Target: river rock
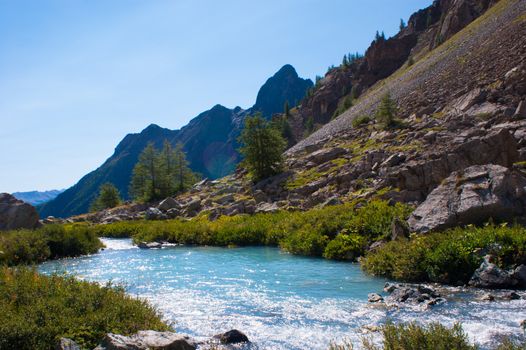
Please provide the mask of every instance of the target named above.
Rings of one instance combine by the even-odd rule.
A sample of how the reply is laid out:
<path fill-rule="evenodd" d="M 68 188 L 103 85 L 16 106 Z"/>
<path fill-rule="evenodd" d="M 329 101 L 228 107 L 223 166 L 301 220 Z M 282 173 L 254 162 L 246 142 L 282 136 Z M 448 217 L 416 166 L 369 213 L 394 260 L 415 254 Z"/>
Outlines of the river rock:
<path fill-rule="evenodd" d="M 408 221 L 411 230 L 418 233 L 440 230 L 455 226 L 471 224 L 480 224 L 492 218 L 498 220 L 512 220 L 516 217 L 524 215 L 526 206 L 526 177 L 519 172 L 502 166 L 489 164 L 490 165 L 472 166 L 463 171 L 453 172 L 443 183 L 430 193 L 426 200 L 414 211 Z"/>
<path fill-rule="evenodd" d="M 39 226 L 39 217 L 35 208 L 31 205 L 22 201 L 7 193 L 0 193 L 0 230 L 12 230 L 24 228 L 29 229 L 35 228 Z"/>
<path fill-rule="evenodd" d="M 513 274 L 498 267 L 498 266 L 491 262 L 492 258 L 490 255 L 487 255 L 478 269 L 474 273 L 472 277 L 469 282 L 469 285 L 480 288 L 499 289 L 504 288 L 513 288 L 517 286 L 518 282 L 513 276 Z"/>
<path fill-rule="evenodd" d="M 526 264 L 525 266 L 524 264 L 519 266 L 514 270 L 513 275 L 513 276 L 517 281 L 517 285 L 519 288 L 526 289 Z"/>
<path fill-rule="evenodd" d="M 139 248 L 144 249 L 158 249 L 162 248 L 162 243 L 156 242 L 140 242 L 138 245 Z"/>
<path fill-rule="evenodd" d="M 55 350 L 81 350 L 78 344 L 74 341 L 68 338 L 61 338 L 57 343 L 55 347 Z"/>
<path fill-rule="evenodd" d="M 138 333 L 131 336 L 124 336 L 110 333 L 106 334 L 99 347 L 96 348 L 99 350 L 148 350 L 152 349 L 159 350 L 196 350 L 196 342 L 189 337 L 170 332 L 160 332 L 148 330 L 149 331 L 139 331 Z"/>
<path fill-rule="evenodd" d="M 247 336 L 243 333 L 235 329 L 234 329 L 221 334 L 219 334 L 215 336 L 214 337 L 220 340 L 221 343 L 226 344 L 232 344 L 245 342 L 249 342 L 249 340 Z"/>
<path fill-rule="evenodd" d="M 384 300 L 382 296 L 376 293 L 369 293 L 368 296 L 368 302 L 372 303 L 376 303 L 381 302 Z"/>

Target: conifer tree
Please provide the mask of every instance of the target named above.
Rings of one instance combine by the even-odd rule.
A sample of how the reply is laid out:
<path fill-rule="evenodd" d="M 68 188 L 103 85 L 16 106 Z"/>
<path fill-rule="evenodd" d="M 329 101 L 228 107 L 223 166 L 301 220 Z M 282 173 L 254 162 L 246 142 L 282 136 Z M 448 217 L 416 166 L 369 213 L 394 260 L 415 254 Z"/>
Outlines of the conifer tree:
<path fill-rule="evenodd" d="M 112 208 L 118 206 L 121 202 L 120 194 L 117 188 L 111 183 L 105 183 L 99 187 L 99 193 L 96 199 L 91 203 L 90 211 L 99 211 L 105 209 Z"/>
<path fill-rule="evenodd" d="M 386 93 L 382 99 L 377 111 L 376 116 L 377 121 L 385 128 L 389 128 L 393 126 L 396 122 L 397 108 L 396 102 L 391 97 L 390 93 Z"/>
<path fill-rule="evenodd" d="M 282 154 L 285 149 L 286 143 L 285 139 L 281 136 L 280 131 L 264 119 L 260 113 L 246 118 L 244 128 L 239 138 L 239 141 L 241 145 L 240 152 L 244 157 L 242 165 L 250 171 L 255 181 L 258 181 L 274 175 L 281 171 L 282 163 Z"/>

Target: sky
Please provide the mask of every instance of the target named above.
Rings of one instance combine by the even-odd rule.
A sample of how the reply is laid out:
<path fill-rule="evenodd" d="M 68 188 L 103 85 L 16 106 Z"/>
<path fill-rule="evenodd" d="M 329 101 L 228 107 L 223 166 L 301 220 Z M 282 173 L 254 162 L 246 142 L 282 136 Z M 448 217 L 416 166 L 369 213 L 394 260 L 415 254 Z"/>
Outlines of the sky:
<path fill-rule="evenodd" d="M 221 0 L 0 0 L 0 192 L 60 189 L 72 186 L 84 175 L 100 166 L 126 134 L 139 132 L 152 123 L 171 129 L 179 129 L 200 113 L 219 103 L 231 108 L 238 106 L 248 108 L 254 104 L 258 90 L 264 82 L 285 64 L 293 64 L 301 77 L 314 79 L 316 75 L 323 75 L 331 64 L 338 65 L 346 52 L 365 52 L 378 29 L 388 36 L 396 34 L 401 18 L 407 20 L 412 13 L 431 4 L 431 0 Z"/>

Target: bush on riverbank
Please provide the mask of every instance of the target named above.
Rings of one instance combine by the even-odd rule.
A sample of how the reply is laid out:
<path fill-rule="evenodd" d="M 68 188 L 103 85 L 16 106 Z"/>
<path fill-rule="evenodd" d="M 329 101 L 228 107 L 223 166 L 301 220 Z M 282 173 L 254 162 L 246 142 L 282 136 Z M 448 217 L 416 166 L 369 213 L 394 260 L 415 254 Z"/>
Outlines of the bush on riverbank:
<path fill-rule="evenodd" d="M 466 335 L 458 323 L 451 328 L 446 327 L 438 323 L 433 323 L 427 326 L 420 326 L 415 323 L 403 324 L 396 325 L 388 322 L 381 330 L 383 338 L 381 347 L 376 346 L 366 338 L 363 339 L 363 348 L 366 350 L 434 350 L 438 349 L 445 350 L 477 350 L 478 346 L 470 345 Z M 341 345 L 332 345 L 329 350 L 353 350 L 353 345 L 348 343 Z"/>
<path fill-rule="evenodd" d="M 411 211 L 411 207 L 402 204 L 390 205 L 385 201 L 375 200 L 363 205 L 348 204 L 333 206 L 301 212 L 280 211 L 276 213 L 264 213 L 252 215 L 223 216 L 215 221 L 210 221 L 205 215 L 189 220 L 145 221 L 122 222 L 111 224 L 93 226 L 90 230 L 100 236 L 113 237 L 131 236 L 136 243 L 143 241 L 168 241 L 173 243 L 224 246 L 270 245 L 280 247 L 294 254 L 313 256 L 323 256 L 330 259 L 353 260 L 364 253 L 367 244 L 388 237 L 391 232 L 391 223 L 394 218 L 405 219 Z"/>
<path fill-rule="evenodd" d="M 24 267 L 14 268 L 0 267 L 0 349 L 22 349 L 47 350 L 52 349 L 59 337 L 67 337 L 76 341 L 84 348 L 94 348 L 106 333 L 129 334 L 143 329 L 168 330 L 168 326 L 161 321 L 159 313 L 144 301 L 132 297 L 126 294 L 122 288 L 114 288 L 109 285 L 101 287 L 97 284 L 77 280 L 72 277 L 39 275 L 36 271 Z"/>
<path fill-rule="evenodd" d="M 51 258 L 71 257 L 76 256 L 94 253 L 100 249 L 102 245 L 97 236 L 89 228 L 79 226 L 72 230 L 60 225 L 48 225 L 36 230 L 18 230 L 14 231 L 0 232 L 0 265 L 7 265 L 11 266 L 21 264 L 29 264 L 38 263 Z"/>
<path fill-rule="evenodd" d="M 474 271 L 480 266 L 484 255 L 490 253 L 497 258 L 497 264 L 502 267 L 526 263 L 526 228 L 519 226 L 508 227 L 503 226 L 488 225 L 484 227 L 475 227 L 457 228 L 441 233 L 413 236 L 410 240 L 393 241 L 366 255 L 362 262 L 363 268 L 369 273 L 398 280 L 417 282 L 428 281 L 447 283 L 468 282 Z"/>

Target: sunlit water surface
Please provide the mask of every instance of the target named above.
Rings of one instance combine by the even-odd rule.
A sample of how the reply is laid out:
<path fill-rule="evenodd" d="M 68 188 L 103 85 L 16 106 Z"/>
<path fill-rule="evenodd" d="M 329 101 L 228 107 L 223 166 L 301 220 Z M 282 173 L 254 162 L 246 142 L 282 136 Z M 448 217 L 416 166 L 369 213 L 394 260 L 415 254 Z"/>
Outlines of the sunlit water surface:
<path fill-rule="evenodd" d="M 108 248 L 98 254 L 79 258 L 46 262 L 39 267 L 42 273 L 67 272 L 85 280 L 124 284 L 130 294 L 145 298 L 158 307 L 166 319 L 174 325 L 176 331 L 202 339 L 233 328 L 241 330 L 254 342 L 249 349 L 326 349 L 331 341 L 341 342 L 344 338 L 359 343 L 364 334 L 363 326 L 379 325 L 390 319 L 394 321 L 417 321 L 423 323 L 438 321 L 448 325 L 460 320 L 471 339 L 486 347 L 501 334 L 520 337 L 522 333 L 518 323 L 526 317 L 526 300 L 487 303 L 474 301 L 472 297 L 459 293 L 450 302 L 427 311 L 418 308 L 390 309 L 367 304 L 367 294 L 371 292 L 381 293 L 386 280 L 374 278 L 364 274 L 358 265 L 289 255 L 275 248 L 254 247 L 250 248 L 176 247 L 151 250 L 141 250 L 133 246 L 130 239 L 102 239 Z"/>

